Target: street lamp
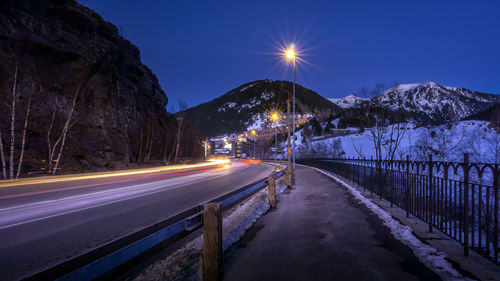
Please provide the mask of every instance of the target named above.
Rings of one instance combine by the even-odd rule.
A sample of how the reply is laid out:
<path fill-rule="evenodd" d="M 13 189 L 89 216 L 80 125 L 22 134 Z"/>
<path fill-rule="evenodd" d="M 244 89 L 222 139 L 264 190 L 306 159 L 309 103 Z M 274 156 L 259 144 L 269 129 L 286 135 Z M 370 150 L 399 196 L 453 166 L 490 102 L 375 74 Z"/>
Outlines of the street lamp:
<path fill-rule="evenodd" d="M 271 120 L 275 123 L 275 150 L 274 157 L 276 160 L 277 143 L 277 122 L 279 118 L 279 116 L 278 112 L 272 112 L 270 116 Z"/>
<path fill-rule="evenodd" d="M 275 123 L 277 121 L 279 117 L 278 113 L 275 112 L 271 114 L 271 118 Z"/>
<path fill-rule="evenodd" d="M 293 128 L 293 132 L 292 137 L 293 135 L 292 150 L 293 166 L 293 170 L 295 170 L 295 132 L 296 124 L 295 120 L 296 116 L 295 111 L 295 78 L 296 58 L 296 53 L 293 47 L 289 47 L 285 52 L 285 55 L 287 59 L 292 61 L 293 65 L 293 102 L 293 107 L 292 105 L 293 111 Z M 288 148 L 289 154 L 290 152 L 290 144 Z M 290 136 L 289 139 L 290 141 Z"/>
<path fill-rule="evenodd" d="M 253 135 L 253 139 L 254 153 L 254 159 L 256 159 L 256 152 L 255 148 L 256 136 L 256 132 L 255 130 L 251 130 L 251 134 Z"/>

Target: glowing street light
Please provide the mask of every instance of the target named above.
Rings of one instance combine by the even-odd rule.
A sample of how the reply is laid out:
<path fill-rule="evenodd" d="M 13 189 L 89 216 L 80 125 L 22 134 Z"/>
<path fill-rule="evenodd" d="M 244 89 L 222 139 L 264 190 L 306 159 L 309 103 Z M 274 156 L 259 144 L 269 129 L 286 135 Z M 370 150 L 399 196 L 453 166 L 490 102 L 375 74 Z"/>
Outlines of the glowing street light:
<path fill-rule="evenodd" d="M 279 118 L 279 117 L 278 113 L 275 112 L 271 114 L 271 118 L 275 123 Z"/>
<path fill-rule="evenodd" d="M 276 112 L 272 112 L 270 116 L 274 123 L 278 123 L 277 122 L 279 118 L 279 114 Z M 274 157 L 276 160 L 277 143 L 277 126 L 275 126 L 275 157 Z"/>
<path fill-rule="evenodd" d="M 256 136 L 256 130 L 252 129 L 254 130 L 251 130 L 251 135 L 253 135 L 253 146 L 254 154 L 253 152 L 254 156 L 253 154 L 254 159 L 256 159 L 256 152 L 255 148 Z"/>
<path fill-rule="evenodd" d="M 297 59 L 295 51 L 293 47 L 291 47 L 286 50 L 285 51 L 285 55 L 287 59 L 292 61 L 293 63 L 293 116 L 293 138 L 295 138 L 295 131 L 296 126 L 295 117 L 295 77 L 296 59 Z M 295 139 L 294 139 L 292 143 L 292 149 L 291 149 L 293 161 L 293 170 L 295 170 Z M 290 132 L 288 129 L 288 156 L 290 156 Z M 291 168 L 289 162 L 289 169 Z M 287 161 L 290 162 L 290 159 Z"/>

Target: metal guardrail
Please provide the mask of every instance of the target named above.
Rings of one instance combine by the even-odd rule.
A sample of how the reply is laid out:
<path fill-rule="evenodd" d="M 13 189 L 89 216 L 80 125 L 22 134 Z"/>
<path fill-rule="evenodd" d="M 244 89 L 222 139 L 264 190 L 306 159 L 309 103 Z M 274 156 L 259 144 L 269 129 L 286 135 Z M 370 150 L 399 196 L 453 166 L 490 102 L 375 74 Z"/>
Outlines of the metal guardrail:
<path fill-rule="evenodd" d="M 500 164 L 482 163 L 469 163 L 468 155 L 464 155 L 464 162 L 451 162 L 433 161 L 431 156 L 428 161 L 412 161 L 408 160 L 378 161 L 371 159 L 338 158 L 334 159 L 301 159 L 296 162 L 330 171 L 352 182 L 352 183 L 379 195 L 380 199 L 384 198 L 407 212 L 407 216 L 411 214 L 428 223 L 430 232 L 434 227 L 464 245 L 464 255 L 467 256 L 470 249 L 487 258 L 498 265 L 500 252 L 499 241 L 499 192 Z"/>
<path fill-rule="evenodd" d="M 150 226 L 107 244 L 42 271 L 24 279 L 25 280 L 92 280 L 98 278 L 104 274 L 117 270 L 139 258 L 151 254 L 161 248 L 173 244 L 201 227 L 203 223 L 203 205 L 199 205 L 169 218 L 163 221 Z M 209 202 L 222 202 L 224 211 L 247 198 L 266 187 L 268 183 L 267 177 L 214 199 Z M 279 171 L 272 174 L 275 179 L 280 178 L 285 172 Z"/>

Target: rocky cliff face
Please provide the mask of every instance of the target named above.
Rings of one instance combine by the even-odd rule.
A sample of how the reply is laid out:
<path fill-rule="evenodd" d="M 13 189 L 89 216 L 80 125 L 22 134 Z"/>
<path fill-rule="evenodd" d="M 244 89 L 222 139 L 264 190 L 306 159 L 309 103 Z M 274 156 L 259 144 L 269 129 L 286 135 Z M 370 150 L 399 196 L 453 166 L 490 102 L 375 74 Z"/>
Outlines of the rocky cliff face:
<path fill-rule="evenodd" d="M 62 167 L 90 166 L 95 167 L 138 162 L 163 158 L 175 131 L 175 121 L 165 110 L 168 101 L 158 82 L 157 77 L 141 62 L 139 49 L 120 36 L 116 27 L 103 19 L 96 13 L 72 0 L 37 0 L 11 1 L 7 0 L 0 2 L 0 89 L 3 100 L 0 110 L 1 120 L 0 124 L 4 145 L 9 145 L 11 103 L 15 69 L 18 66 L 17 85 L 18 92 L 16 112 L 16 154 L 20 149 L 22 130 L 29 96 L 33 97 L 26 138 L 26 170 L 40 170 L 48 160 L 48 141 L 55 143 L 61 134 L 74 98 L 77 94 L 75 111 L 72 116 L 63 155 Z M 50 129 L 53 117 L 54 125 Z"/>

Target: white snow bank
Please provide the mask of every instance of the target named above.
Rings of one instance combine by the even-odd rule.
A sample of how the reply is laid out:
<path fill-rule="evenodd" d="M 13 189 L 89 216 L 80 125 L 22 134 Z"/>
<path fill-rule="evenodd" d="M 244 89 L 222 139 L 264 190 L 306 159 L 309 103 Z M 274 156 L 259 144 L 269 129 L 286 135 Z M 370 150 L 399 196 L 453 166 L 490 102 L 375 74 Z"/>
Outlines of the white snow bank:
<path fill-rule="evenodd" d="M 396 220 L 387 212 L 362 195 L 359 191 L 343 181 L 331 173 L 320 169 L 314 168 L 317 171 L 334 179 L 346 187 L 355 198 L 370 209 L 373 213 L 377 215 L 390 230 L 394 237 L 410 248 L 418 259 L 425 265 L 436 273 L 444 280 L 472 280 L 463 276 L 457 271 L 453 267 L 446 259 L 447 255 L 431 246 L 424 243 L 417 238 L 410 227 L 402 224 Z"/>

